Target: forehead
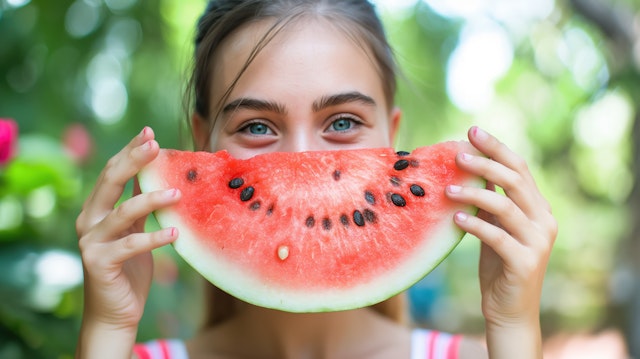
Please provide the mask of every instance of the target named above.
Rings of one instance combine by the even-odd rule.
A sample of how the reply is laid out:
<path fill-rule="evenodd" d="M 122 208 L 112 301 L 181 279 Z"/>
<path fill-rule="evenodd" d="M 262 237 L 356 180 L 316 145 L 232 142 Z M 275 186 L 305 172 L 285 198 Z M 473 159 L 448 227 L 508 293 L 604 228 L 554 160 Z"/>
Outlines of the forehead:
<path fill-rule="evenodd" d="M 258 93 L 275 93 L 276 88 L 281 90 L 285 87 L 292 91 L 310 92 L 312 86 L 318 91 L 346 91 L 359 90 L 365 92 L 376 92 L 371 95 L 383 94 L 382 78 L 369 51 L 353 34 L 349 34 L 326 19 L 309 17 L 291 22 L 278 31 L 269 41 L 261 43 L 266 34 L 273 26 L 273 20 L 263 20 L 250 23 L 241 27 L 224 40 L 214 55 L 211 83 L 212 103 L 216 103 L 233 83 L 241 72 L 232 94 L 237 92 Z M 262 46 L 246 69 L 244 68 L 257 46 Z"/>

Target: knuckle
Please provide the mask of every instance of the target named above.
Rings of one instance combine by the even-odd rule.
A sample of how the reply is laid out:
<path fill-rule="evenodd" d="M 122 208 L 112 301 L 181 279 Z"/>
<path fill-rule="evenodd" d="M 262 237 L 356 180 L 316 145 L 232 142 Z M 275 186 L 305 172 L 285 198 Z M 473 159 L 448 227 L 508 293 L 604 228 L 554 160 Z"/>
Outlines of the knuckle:
<path fill-rule="evenodd" d="M 76 232 L 79 237 L 81 237 L 83 233 L 85 233 L 87 226 L 85 225 L 86 219 L 85 220 L 86 215 L 84 211 L 82 211 L 78 216 L 76 220 L 75 225 Z"/>
<path fill-rule="evenodd" d="M 114 217 L 121 219 L 129 219 L 130 216 L 132 216 L 133 212 L 131 205 L 129 201 L 125 201 L 121 203 L 121 204 L 114 208 L 113 212 L 112 212 Z"/>
<path fill-rule="evenodd" d="M 535 255 L 526 255 L 528 256 L 523 256 L 524 258 L 519 259 L 519 265 L 521 269 L 522 267 L 523 273 L 526 273 L 526 278 L 528 279 L 530 278 L 530 274 L 535 273 L 539 271 L 540 263 L 537 256 Z"/>
<path fill-rule="evenodd" d="M 100 251 L 95 248 L 96 244 L 89 238 L 83 237 L 78 243 L 79 248 L 81 255 L 82 261 L 86 267 L 95 267 L 100 261 L 101 256 L 100 255 Z"/>
<path fill-rule="evenodd" d="M 105 165 L 103 173 L 104 174 L 111 172 L 112 170 L 118 166 L 119 159 L 117 155 L 108 159 Z"/>
<path fill-rule="evenodd" d="M 133 233 L 126 236 L 122 238 L 119 242 L 122 247 L 126 252 L 130 252 L 135 250 L 137 241 L 136 242 L 137 234 Z"/>
<path fill-rule="evenodd" d="M 507 232 L 502 229 L 500 229 L 497 234 L 496 236 L 496 240 L 499 246 L 500 245 L 504 245 L 509 242 L 513 240 L 511 236 Z"/>
<path fill-rule="evenodd" d="M 530 172 L 529 171 L 529 167 L 527 161 L 522 157 L 518 155 L 515 155 L 513 164 L 514 168 L 517 172 L 522 174 Z"/>
<path fill-rule="evenodd" d="M 515 216 L 520 210 L 519 208 L 512 200 L 505 196 L 502 196 L 499 204 L 498 205 L 497 212 L 501 217 L 508 218 Z"/>
<path fill-rule="evenodd" d="M 548 233 L 550 239 L 554 241 L 558 233 L 559 229 L 559 225 L 557 220 L 553 216 L 549 216 L 547 227 L 547 235 Z"/>
<path fill-rule="evenodd" d="M 511 191 L 526 186 L 526 182 L 524 178 L 517 172 L 511 172 L 506 178 L 503 187 L 505 190 L 509 190 Z"/>

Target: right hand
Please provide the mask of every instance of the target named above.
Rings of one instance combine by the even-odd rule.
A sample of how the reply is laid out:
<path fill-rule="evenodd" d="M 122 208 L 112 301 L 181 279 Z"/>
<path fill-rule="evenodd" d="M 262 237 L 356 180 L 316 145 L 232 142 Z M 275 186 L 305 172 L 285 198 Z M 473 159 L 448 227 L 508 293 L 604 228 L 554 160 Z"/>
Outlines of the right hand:
<path fill-rule="evenodd" d="M 135 181 L 134 196 L 116 205 L 123 193 L 126 183 L 138 173 L 142 168 L 156 157 L 159 151 L 159 145 L 154 139 L 154 133 L 148 126 L 117 154 L 110 159 L 101 173 L 93 190 L 84 204 L 76 222 L 76 227 L 85 275 L 84 283 L 85 301 L 83 326 L 96 326 L 119 330 L 124 329 L 137 330 L 137 326 L 142 316 L 151 283 L 153 268 L 151 250 L 173 242 L 177 237 L 177 229 L 169 228 L 149 233 L 144 233 L 144 225 L 146 217 L 155 210 L 172 205 L 179 200 L 180 194 L 178 190 L 159 191 L 141 194 Z"/>

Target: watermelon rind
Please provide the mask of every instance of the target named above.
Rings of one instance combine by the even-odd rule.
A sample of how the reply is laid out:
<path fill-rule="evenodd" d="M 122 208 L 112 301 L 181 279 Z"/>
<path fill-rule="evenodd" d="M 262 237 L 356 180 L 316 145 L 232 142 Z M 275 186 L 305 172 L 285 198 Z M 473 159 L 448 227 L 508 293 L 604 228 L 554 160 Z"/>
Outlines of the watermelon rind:
<path fill-rule="evenodd" d="M 385 300 L 407 289 L 427 275 L 447 257 L 461 241 L 465 234 L 453 221 L 453 215 L 460 210 L 469 213 L 477 213 L 477 207 L 454 204 L 433 229 L 428 238 L 438 238 L 438 240 L 425 240 L 397 266 L 364 283 L 359 283 L 349 287 L 325 288 L 318 290 L 307 288 L 293 288 L 266 283 L 260 278 L 229 260 L 223 254 L 212 257 L 211 251 L 198 240 L 199 235 L 187 226 L 176 212 L 168 208 L 155 211 L 154 215 L 162 228 L 175 227 L 179 229 L 179 237 L 173 245 L 178 254 L 207 280 L 233 296 L 248 303 L 263 307 L 292 312 L 321 312 L 347 310 L 372 305 Z M 143 193 L 166 189 L 170 186 L 163 179 L 163 175 L 154 165 L 148 165 L 138 175 L 140 186 Z M 482 188 L 487 184 L 482 178 L 470 176 L 461 185 Z M 478 154 L 467 142 L 461 142 L 461 151 Z"/>

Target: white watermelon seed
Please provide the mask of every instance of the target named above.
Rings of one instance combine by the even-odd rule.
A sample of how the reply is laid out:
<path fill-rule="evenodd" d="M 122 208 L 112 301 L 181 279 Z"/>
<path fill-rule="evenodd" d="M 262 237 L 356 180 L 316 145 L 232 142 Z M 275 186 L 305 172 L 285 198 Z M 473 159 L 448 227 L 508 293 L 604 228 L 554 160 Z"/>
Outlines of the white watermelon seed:
<path fill-rule="evenodd" d="M 289 250 L 288 246 L 282 245 L 280 246 L 279 246 L 277 250 L 277 254 L 280 260 L 284 260 L 283 261 L 288 258 L 289 254 Z"/>

